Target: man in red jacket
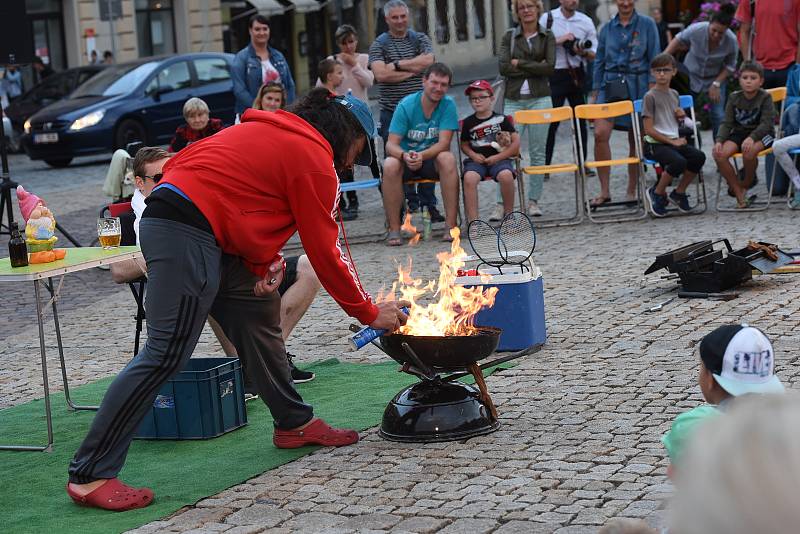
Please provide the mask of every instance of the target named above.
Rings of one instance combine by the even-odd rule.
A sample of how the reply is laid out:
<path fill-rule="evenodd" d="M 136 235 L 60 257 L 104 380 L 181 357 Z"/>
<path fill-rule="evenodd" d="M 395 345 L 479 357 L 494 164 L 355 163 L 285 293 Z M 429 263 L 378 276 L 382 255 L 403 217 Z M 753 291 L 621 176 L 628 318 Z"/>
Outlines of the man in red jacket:
<path fill-rule="evenodd" d="M 247 110 L 239 124 L 187 147 L 165 165 L 163 179 L 150 195 L 140 223 L 140 240 L 148 271 L 148 297 L 146 303 L 148 337 L 145 347 L 111 383 L 89 432 L 69 465 L 68 495 L 79 504 L 114 510 L 140 508 L 152 503 L 153 493 L 149 488 L 131 488 L 116 478 L 124 463 L 132 437 L 163 383 L 186 365 L 209 314 L 215 318 L 237 350 L 243 365 L 275 420 L 274 445 L 280 448 L 293 448 L 311 444 L 339 446 L 358 442 L 356 431 L 333 429 L 315 415 L 293 387 L 280 330 L 280 296 L 276 291 L 283 277 L 283 261 L 278 252 L 296 230 L 323 286 L 348 314 L 371 327 L 393 330 L 407 321 L 400 302 L 374 304 L 359 282 L 355 267 L 339 246 L 336 219 L 339 191 L 336 171 L 371 161 L 368 138 L 374 135 L 375 126 L 366 104 L 352 97 L 336 97 L 319 88 L 293 106 L 293 113 Z"/>

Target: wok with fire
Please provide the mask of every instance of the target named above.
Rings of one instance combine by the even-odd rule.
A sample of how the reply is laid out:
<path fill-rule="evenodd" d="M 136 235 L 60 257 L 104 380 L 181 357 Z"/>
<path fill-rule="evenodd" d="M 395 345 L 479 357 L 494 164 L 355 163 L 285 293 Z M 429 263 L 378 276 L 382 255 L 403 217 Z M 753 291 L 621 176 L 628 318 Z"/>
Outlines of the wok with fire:
<path fill-rule="evenodd" d="M 407 323 L 398 331 L 382 335 L 371 343 L 402 365 L 401 371 L 417 376 L 420 381 L 403 389 L 394 397 L 385 410 L 379 434 L 387 440 L 407 442 L 430 442 L 459 440 L 492 432 L 500 427 L 497 412 L 484 381 L 482 370 L 533 352 L 535 347 L 478 365 L 496 351 L 501 333 L 500 328 L 473 325 L 473 318 L 481 308 L 494 305 L 497 287 L 469 286 L 456 284 L 457 271 L 464 265 L 462 258 L 466 256 L 459 243 L 458 231 L 454 228 L 451 251 L 436 255 L 440 265 L 439 281 L 426 283 L 410 276 L 411 267 L 399 267 L 399 278 L 392 288 L 391 295 L 399 293 L 400 299 L 412 303 Z M 430 293 L 439 300 L 425 304 L 419 304 L 420 296 Z M 456 379 L 472 375 L 476 385 L 466 384 Z"/>

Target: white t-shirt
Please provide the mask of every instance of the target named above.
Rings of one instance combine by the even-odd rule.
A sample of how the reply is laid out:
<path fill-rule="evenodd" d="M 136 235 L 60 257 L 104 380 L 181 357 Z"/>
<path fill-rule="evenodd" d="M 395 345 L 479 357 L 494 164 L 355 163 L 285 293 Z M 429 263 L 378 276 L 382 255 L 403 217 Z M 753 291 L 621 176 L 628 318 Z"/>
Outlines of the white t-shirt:
<path fill-rule="evenodd" d="M 530 95 L 530 89 L 529 84 L 527 79 L 525 79 L 523 84 L 520 90 L 520 95 Z M 527 38 L 529 48 L 530 48 L 532 39 L 534 39 L 538 34 L 538 32 L 534 33 L 534 34 Z"/>
<path fill-rule="evenodd" d="M 139 244 L 139 223 L 142 216 L 143 212 L 146 207 L 145 200 L 144 196 L 138 188 L 134 192 L 131 202 L 131 206 L 135 214 L 134 229 L 136 236 L 136 240 L 138 246 Z"/>
<path fill-rule="evenodd" d="M 261 61 L 262 69 L 262 83 L 275 82 L 281 83 L 280 75 L 269 59 Z"/>
<path fill-rule="evenodd" d="M 591 41 L 592 45 L 590 49 L 593 53 L 597 52 L 598 39 L 596 29 L 592 19 L 577 10 L 571 17 L 565 18 L 560 7 L 550 11 L 553 21 L 551 29 L 556 39 L 568 33 L 572 33 L 580 42 Z M 556 56 L 555 69 L 563 69 L 581 67 L 585 61 L 582 57 L 569 54 L 563 45 L 556 45 Z M 540 27 L 546 27 L 549 13 L 545 12 L 539 20 Z"/>

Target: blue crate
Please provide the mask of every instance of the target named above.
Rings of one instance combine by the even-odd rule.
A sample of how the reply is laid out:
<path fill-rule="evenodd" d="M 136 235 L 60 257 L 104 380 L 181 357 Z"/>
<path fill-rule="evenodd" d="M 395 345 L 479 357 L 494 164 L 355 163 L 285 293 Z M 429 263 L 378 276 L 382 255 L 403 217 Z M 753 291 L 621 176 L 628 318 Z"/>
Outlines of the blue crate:
<path fill-rule="evenodd" d="M 244 387 L 240 361 L 236 358 L 191 358 L 184 369 L 164 385 L 159 392 L 151 408 L 140 425 L 135 437 L 141 439 L 167 439 L 172 440 L 207 439 L 219 436 L 247 424 L 247 418 L 244 397 Z"/>

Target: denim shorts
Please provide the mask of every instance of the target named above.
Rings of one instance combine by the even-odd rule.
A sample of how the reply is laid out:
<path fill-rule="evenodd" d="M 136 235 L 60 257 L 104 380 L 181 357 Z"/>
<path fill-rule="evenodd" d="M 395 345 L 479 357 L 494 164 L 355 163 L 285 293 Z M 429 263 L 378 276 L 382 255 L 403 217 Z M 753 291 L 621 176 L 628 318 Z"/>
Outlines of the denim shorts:
<path fill-rule="evenodd" d="M 497 177 L 501 171 L 508 170 L 514 175 L 514 168 L 511 160 L 507 159 L 502 160 L 490 166 L 484 164 L 480 164 L 468 158 L 463 161 L 463 172 L 473 171 L 480 175 L 483 178 L 490 177 L 497 182 Z"/>

